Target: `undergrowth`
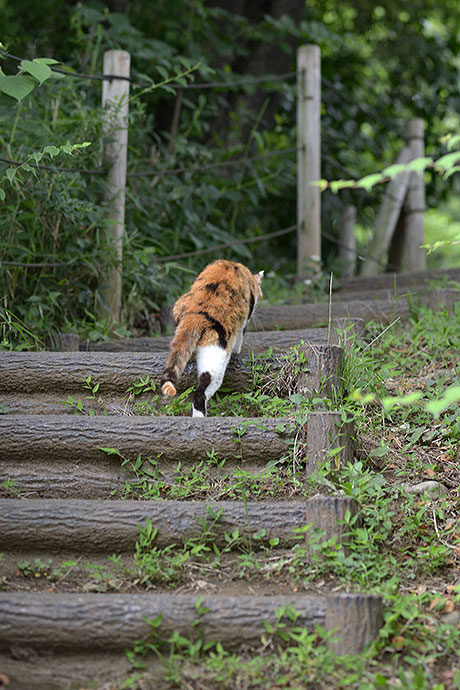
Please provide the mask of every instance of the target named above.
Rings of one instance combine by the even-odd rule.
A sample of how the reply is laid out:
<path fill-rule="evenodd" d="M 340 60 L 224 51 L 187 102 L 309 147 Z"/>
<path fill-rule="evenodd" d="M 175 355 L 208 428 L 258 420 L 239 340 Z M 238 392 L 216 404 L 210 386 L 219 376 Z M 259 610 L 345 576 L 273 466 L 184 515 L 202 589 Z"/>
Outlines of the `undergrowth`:
<path fill-rule="evenodd" d="M 341 409 L 355 422 L 357 446 L 355 459 L 344 466 L 337 465 L 334 455 L 313 475 L 306 478 L 302 463 L 292 463 L 292 447 L 281 464 L 267 467 L 259 476 L 232 467 L 213 452 L 191 471 L 178 467 L 173 481 L 165 482 L 160 477 L 161 458 L 120 461 L 132 467 L 138 481 L 125 487 L 124 495 L 149 498 L 236 498 L 244 501 L 270 497 L 307 497 L 316 491 L 350 496 L 357 501 L 359 512 L 345 515 L 345 542 L 327 538 L 307 525 L 293 533 L 288 545 L 269 540 L 265 531 L 250 536 L 219 529 L 220 512 L 209 514 L 198 536 L 166 547 L 156 546 L 157 534 L 151 524 L 142 525 L 133 564 L 139 588 L 164 588 L 213 591 L 216 582 L 251 583 L 252 588 L 283 587 L 292 593 L 340 591 L 372 592 L 384 596 L 384 624 L 375 640 L 360 655 L 336 657 L 329 647 L 321 627 L 308 631 L 296 625 L 296 613 L 280 612 L 277 626 L 267 628 L 256 654 L 225 649 L 219 642 L 201 636 L 188 638 L 175 634 L 166 640 L 161 634 L 161 620 L 152 623 L 152 639 L 138 643 L 128 654 L 137 670 L 117 688 L 264 688 L 317 689 L 349 688 L 367 690 L 379 688 L 454 690 L 460 686 L 460 531 L 458 527 L 458 463 L 459 417 L 456 401 L 434 416 L 426 403 L 439 398 L 458 377 L 459 357 L 460 309 L 456 306 L 452 313 L 416 308 L 409 323 L 396 323 L 386 330 L 374 323 L 352 341 L 345 355 L 341 388 Z M 249 410 L 276 417 L 286 414 L 283 398 L 271 401 L 256 391 L 223 395 L 214 402 L 213 413 L 247 414 Z M 149 658 L 161 658 L 163 679 L 149 673 Z M 438 491 L 433 493 L 418 488 L 425 481 L 435 482 Z M 312 401 L 295 399 L 296 415 Z M 423 396 L 408 404 L 406 396 L 416 389 Z M 383 402 L 390 397 L 399 402 L 390 407 Z M 117 577 L 118 587 L 123 587 L 123 577 Z M 110 579 L 109 571 L 99 577 Z"/>

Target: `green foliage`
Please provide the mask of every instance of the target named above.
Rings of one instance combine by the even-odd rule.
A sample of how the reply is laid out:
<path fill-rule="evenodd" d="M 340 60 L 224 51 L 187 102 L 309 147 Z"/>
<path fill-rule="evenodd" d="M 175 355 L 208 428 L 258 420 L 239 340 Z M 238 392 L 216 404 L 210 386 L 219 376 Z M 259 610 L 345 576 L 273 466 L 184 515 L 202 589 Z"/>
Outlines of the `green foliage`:
<path fill-rule="evenodd" d="M 378 169 L 394 174 L 393 160 L 400 143 L 399 131 L 407 116 L 422 115 L 427 119 L 428 157 L 437 159 L 439 135 L 456 128 L 456 66 L 451 54 L 457 44 L 456 23 L 447 3 L 427 8 L 428 16 L 417 2 L 409 25 L 389 0 L 373 13 L 363 2 L 345 4 L 340 13 L 322 2 L 311 2 L 298 22 L 288 15 L 272 16 L 255 8 L 252 17 L 235 14 L 233 7 L 181 0 L 166 4 L 132 5 L 129 15 L 110 11 L 97 3 L 72 7 L 60 0 L 47 3 L 38 23 L 35 14 L 19 0 L 12 9 L 0 8 L 8 49 L 21 55 L 32 41 L 38 54 L 50 54 L 50 59 L 25 59 L 18 63 L 19 73 L 4 76 L 11 82 L 28 80 L 41 87 L 13 108 L 5 108 L 0 131 L 0 140 L 10 159 L 27 160 L 33 152 L 56 149 L 68 142 L 93 142 L 69 168 L 100 169 L 102 131 L 98 84 L 70 76 L 55 82 L 54 59 L 64 60 L 68 72 L 100 73 L 103 51 L 117 47 L 130 51 L 132 68 L 129 140 L 129 173 L 147 171 L 147 177 L 130 177 L 126 205 L 123 280 L 125 334 L 138 328 L 151 331 L 160 329 L 159 307 L 177 297 L 193 275 L 215 256 L 235 258 L 279 275 L 295 271 L 295 234 L 270 241 L 268 254 L 264 243 L 241 243 L 295 222 L 295 153 L 263 157 L 295 146 L 295 80 L 264 82 L 263 90 L 250 84 L 235 92 L 218 89 L 178 91 L 171 81 L 216 81 L 230 84 L 239 79 L 242 64 L 276 44 L 286 71 L 295 69 L 295 45 L 314 41 L 321 45 L 323 60 L 323 175 L 330 181 L 340 177 L 360 179 L 360 190 L 339 180 L 330 187 L 344 187 L 339 198 L 328 189 L 323 196 L 324 231 L 334 235 L 341 203 L 355 202 L 365 225 L 372 220 L 379 191 L 373 189 Z M 40 337 L 71 325 L 90 340 L 107 336 L 108 324 L 98 321 L 98 280 L 107 255 L 105 240 L 106 216 L 101 175 L 40 170 L 38 180 L 23 170 L 6 172 L 13 186 L 7 187 L 0 246 L 0 292 L 6 299 L 6 305 Z M 455 135 L 445 140 L 447 154 L 438 161 L 447 175 L 458 167 Z M 191 169 L 251 155 L 263 158 L 228 168 Z M 198 258 L 174 260 L 167 257 L 229 245 Z M 333 261 L 336 249 L 325 241 L 325 261 Z M 425 59 L 432 65 L 429 82 L 419 67 Z M 286 285 L 288 296 L 299 300 L 300 287 Z M 405 31 L 405 42 L 397 41 L 394 25 Z M 183 171 L 153 175 L 151 169 Z M 439 186 L 434 177 L 428 191 Z M 413 47 L 408 56 L 406 41 Z"/>
<path fill-rule="evenodd" d="M 56 60 L 49 58 L 36 58 L 33 60 L 20 60 L 18 67 L 19 73 L 12 75 L 7 75 L 0 66 L 0 91 L 1 95 L 0 100 L 1 105 L 14 105 L 20 102 L 35 89 L 36 85 L 41 85 L 50 78 L 58 79 L 62 79 L 64 75 L 52 71 L 48 65 L 58 64 Z M 2 57 L 3 47 L 0 43 L 0 58 Z"/>

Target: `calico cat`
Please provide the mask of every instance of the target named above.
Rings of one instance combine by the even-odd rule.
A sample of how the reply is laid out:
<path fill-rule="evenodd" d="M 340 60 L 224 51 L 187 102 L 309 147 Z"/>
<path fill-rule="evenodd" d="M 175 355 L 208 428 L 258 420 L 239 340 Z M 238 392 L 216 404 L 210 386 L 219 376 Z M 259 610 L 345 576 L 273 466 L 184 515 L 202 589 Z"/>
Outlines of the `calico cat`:
<path fill-rule="evenodd" d="M 231 354 L 240 352 L 247 323 L 262 296 L 261 285 L 263 270 L 254 275 L 243 264 L 225 260 L 217 260 L 210 264 L 200 273 L 187 293 L 179 298 L 173 307 L 173 316 L 176 323 L 176 331 L 170 347 L 170 353 L 162 380 L 162 394 L 170 396 L 175 396 L 177 382 L 187 363 L 195 352 L 199 385 L 194 394 L 192 417 L 202 417 L 206 415 L 207 402 L 220 387 Z"/>

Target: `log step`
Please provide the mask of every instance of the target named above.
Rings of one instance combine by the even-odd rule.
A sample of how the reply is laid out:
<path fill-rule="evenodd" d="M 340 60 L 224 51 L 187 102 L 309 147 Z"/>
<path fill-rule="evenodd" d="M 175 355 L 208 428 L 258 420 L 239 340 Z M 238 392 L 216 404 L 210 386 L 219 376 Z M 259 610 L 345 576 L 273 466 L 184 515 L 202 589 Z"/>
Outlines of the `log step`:
<path fill-rule="evenodd" d="M 322 344 L 338 344 L 335 329 L 330 334 L 327 328 L 312 328 L 287 331 L 271 331 L 245 334 L 242 347 L 242 354 L 267 352 L 269 348 L 284 349 L 297 344 L 301 341 L 317 345 Z M 168 353 L 172 336 L 160 336 L 158 337 L 146 337 L 117 339 L 99 343 L 84 342 L 79 345 L 79 349 L 83 351 L 128 352 Z"/>
<path fill-rule="evenodd" d="M 347 323 L 343 324 L 343 319 L 333 319 L 330 329 L 325 327 L 284 330 L 246 332 L 242 348 L 242 354 L 258 354 L 266 352 L 272 347 L 275 351 L 282 350 L 298 344 L 302 341 L 312 345 L 343 345 L 340 331 L 346 327 L 353 327 L 356 333 L 362 329 L 363 324 L 359 323 L 360 319 L 346 319 Z M 85 351 L 124 352 L 168 352 L 172 336 L 148 337 L 131 338 L 111 340 L 104 342 L 93 343 L 89 341 L 80 344 L 77 337 L 70 334 L 62 334 L 60 343 L 56 343 L 56 349 L 64 350 L 70 348 Z"/>
<path fill-rule="evenodd" d="M 154 393 L 159 391 L 161 378 L 166 365 L 167 355 L 132 352 L 128 354 L 108 352 L 2 352 L 0 356 L 0 402 L 9 413 L 44 414 L 74 413 L 74 407 L 65 404 L 70 395 L 74 400 L 83 399 L 84 409 L 91 408 L 97 413 L 132 413 L 134 402 L 148 401 Z M 305 354 L 305 362 L 302 366 L 305 392 L 321 391 L 324 395 L 338 390 L 342 358 L 342 348 L 336 345 L 317 345 L 304 344 L 301 349 Z M 276 389 L 276 377 L 290 365 L 281 355 L 261 360 L 255 371 L 251 357 L 232 357 L 222 386 L 235 392 L 249 390 L 255 383 L 259 387 L 269 383 Z M 196 365 L 189 362 L 180 380 L 178 388 L 179 393 L 196 385 Z M 153 389 L 141 394 L 126 392 L 139 380 L 147 381 Z M 98 383 L 98 390 L 94 395 L 83 384 L 89 376 L 93 387 Z"/>
<path fill-rule="evenodd" d="M 121 491 L 127 482 L 135 483 L 137 477 L 128 464 L 122 466 L 122 459 L 117 455 L 109 455 L 100 448 L 114 448 L 134 464 L 139 454 L 143 458 L 140 468 L 151 472 L 144 479 L 172 481 L 179 462 L 184 470 L 203 460 L 214 473 L 227 474 L 237 466 L 253 471 L 263 471 L 267 463 L 276 461 L 288 453 L 290 441 L 298 436 L 298 430 L 289 418 L 242 419 L 232 418 L 125 417 L 109 416 L 91 417 L 83 416 L 1 415 L 0 420 L 0 482 L 11 481 L 22 496 L 108 498 L 113 491 Z M 345 464 L 353 459 L 352 432 L 351 425 L 342 423 L 340 412 L 311 412 L 298 438 L 307 463 L 307 471 L 313 471 L 326 460 L 330 451 L 336 448 L 342 449 L 335 459 Z M 211 451 L 226 463 L 220 469 L 207 457 Z M 147 458 L 157 461 L 158 475 Z"/>
<path fill-rule="evenodd" d="M 336 301 L 333 296 L 330 310 L 328 303 L 323 303 L 266 307 L 257 311 L 258 319 L 257 324 L 249 324 L 248 329 L 253 330 L 269 330 L 277 327 L 284 329 L 294 329 L 325 325 L 329 322 L 329 315 L 334 319 L 343 318 L 362 319 L 367 322 L 372 320 L 383 324 L 390 323 L 396 318 L 405 319 L 411 315 L 411 303 L 410 298 L 404 297 L 386 300 L 361 299 L 340 301 Z M 460 292 L 456 289 L 437 289 L 418 295 L 419 302 L 434 310 L 442 308 L 450 308 L 458 301 Z M 367 295 L 367 290 L 361 296 Z"/>
<path fill-rule="evenodd" d="M 415 285 L 408 287 L 400 287 L 376 289 L 358 290 L 354 291 L 348 290 L 339 290 L 333 294 L 333 301 L 337 303 L 345 302 L 349 304 L 357 300 L 362 300 L 364 294 L 369 300 L 393 302 L 407 299 L 410 305 L 420 303 L 435 311 L 441 308 L 451 308 L 454 303 L 458 301 L 460 295 L 460 291 L 455 288 L 442 288 L 431 290 L 425 285 Z"/>
<path fill-rule="evenodd" d="M 111 652 L 133 647 L 137 640 L 151 640 L 152 626 L 146 621 L 161 618 L 161 623 L 155 630 L 159 640 L 167 641 L 175 630 L 181 635 L 195 639 L 203 633 L 207 641 L 219 641 L 226 647 L 235 649 L 260 644 L 260 636 L 266 632 L 265 623 L 277 625 L 277 612 L 293 606 L 298 615 L 294 626 L 313 630 L 315 625 L 338 631 L 331 647 L 339 654 L 358 653 L 375 637 L 382 622 L 382 602 L 378 595 L 340 593 L 327 595 L 241 595 L 237 597 L 221 595 L 145 594 L 70 594 L 22 593 L 0 593 L 0 654 L 20 647 L 25 657 L 34 649 L 38 655 L 63 652 Z M 8 668 L 2 669 L 16 688 Z M 281 621 L 289 623 L 287 616 L 282 616 Z"/>
<path fill-rule="evenodd" d="M 346 278 L 341 278 L 336 281 L 342 292 L 352 291 L 361 291 L 367 294 L 369 290 L 379 289 L 391 290 L 395 288 L 410 288 L 420 286 L 426 286 L 433 281 L 451 281 L 460 282 L 460 268 L 412 272 L 388 273 L 368 277 L 362 276 L 357 276 Z"/>
<path fill-rule="evenodd" d="M 240 535 L 251 535 L 264 530 L 265 534 L 259 541 L 267 544 L 271 538 L 278 538 L 280 547 L 292 541 L 293 530 L 307 524 L 323 531 L 325 540 L 336 536 L 339 541 L 347 528 L 343 523 L 346 511 L 355 516 L 359 507 L 351 497 L 318 495 L 307 500 L 290 502 L 243 502 L 231 501 L 209 502 L 165 501 L 112 501 L 45 499 L 0 499 L 0 552 L 24 551 L 94 553 L 132 552 L 139 537 L 139 526 L 144 526 L 149 518 L 153 528 L 158 530 L 154 544 L 160 548 L 202 535 L 204 524 L 210 528 L 215 544 L 225 544 L 225 534 L 231 534 L 236 528 Z"/>

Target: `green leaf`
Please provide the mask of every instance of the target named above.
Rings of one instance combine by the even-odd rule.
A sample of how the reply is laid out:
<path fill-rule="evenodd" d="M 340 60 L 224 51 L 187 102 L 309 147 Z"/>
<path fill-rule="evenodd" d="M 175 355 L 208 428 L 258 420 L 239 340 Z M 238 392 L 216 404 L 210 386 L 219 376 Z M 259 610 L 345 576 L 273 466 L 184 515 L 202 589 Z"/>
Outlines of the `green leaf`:
<path fill-rule="evenodd" d="M 436 161 L 434 166 L 436 170 L 447 170 L 451 168 L 460 161 L 460 150 L 452 153 L 444 155 Z"/>
<path fill-rule="evenodd" d="M 356 182 L 353 180 L 344 180 L 340 179 L 342 180 L 331 181 L 329 184 L 331 191 L 331 192 L 335 194 L 342 189 L 353 187 L 355 186 Z"/>
<path fill-rule="evenodd" d="M 39 62 L 26 60 L 22 60 L 20 64 L 22 71 L 30 74 L 41 84 L 48 79 L 51 75 L 51 69 L 45 64 Z"/>
<path fill-rule="evenodd" d="M 442 397 L 438 400 L 431 401 L 426 405 L 426 409 L 435 417 L 439 417 L 439 415 L 447 409 L 451 404 L 456 403 L 460 400 L 460 386 L 456 385 L 450 387 L 443 393 Z"/>
<path fill-rule="evenodd" d="M 4 201 L 6 197 L 5 191 L 0 186 L 0 201 Z"/>
<path fill-rule="evenodd" d="M 45 58 L 36 58 L 35 57 L 34 62 L 40 64 L 49 65 L 60 64 L 59 61 L 55 60 L 56 59 L 49 58 L 43 57 Z"/>
<path fill-rule="evenodd" d="M 405 164 L 394 164 L 389 166 L 382 171 L 382 174 L 386 176 L 393 177 L 403 172 L 407 171 L 407 168 Z"/>
<path fill-rule="evenodd" d="M 329 186 L 329 185 L 328 181 L 324 179 L 319 179 L 321 180 L 311 182 L 311 185 L 319 187 L 321 192 L 325 191 Z"/>
<path fill-rule="evenodd" d="M 380 174 L 373 174 L 365 176 L 356 183 L 358 187 L 369 190 L 376 184 L 380 182 L 384 179 L 384 175 Z"/>
<path fill-rule="evenodd" d="M 291 403 L 297 404 L 301 403 L 305 401 L 305 396 L 302 396 L 304 395 L 297 393 L 295 393 L 291 395 L 289 399 Z"/>
<path fill-rule="evenodd" d="M 6 176 L 11 185 L 12 184 L 16 174 L 17 169 L 12 167 L 9 167 L 5 172 Z"/>
<path fill-rule="evenodd" d="M 114 448 L 102 447 L 98 447 L 98 450 L 100 450 L 104 452 L 109 455 L 116 455 L 121 457 L 121 454 L 119 450 Z"/>
<path fill-rule="evenodd" d="M 370 457 L 382 457 L 388 453 L 389 451 L 389 447 L 387 446 L 384 446 L 373 449 L 369 454 Z"/>
<path fill-rule="evenodd" d="M 433 164 L 433 159 L 428 157 L 428 158 L 421 157 L 423 158 L 418 158 L 411 161 L 407 166 L 407 170 L 413 171 L 418 173 L 422 173 L 425 169 Z"/>
<path fill-rule="evenodd" d="M 51 145 L 50 146 L 46 146 L 43 150 L 43 154 L 46 154 L 50 156 L 50 158 L 53 158 L 59 155 L 60 151 L 58 147 Z"/>
<path fill-rule="evenodd" d="M 33 78 L 26 75 L 16 75 L 14 76 L 0 76 L 0 91 L 10 96 L 19 102 L 35 88 L 36 82 Z"/>
<path fill-rule="evenodd" d="M 415 392 L 402 396 L 390 396 L 383 398 L 382 402 L 383 408 L 386 412 L 390 411 L 393 407 L 403 405 L 409 405 L 413 404 L 422 398 L 422 394 L 419 392 Z"/>

